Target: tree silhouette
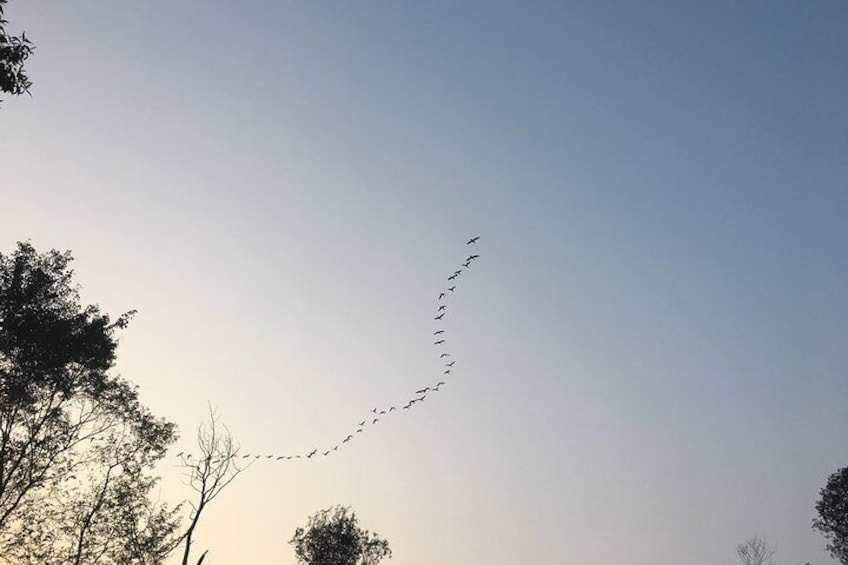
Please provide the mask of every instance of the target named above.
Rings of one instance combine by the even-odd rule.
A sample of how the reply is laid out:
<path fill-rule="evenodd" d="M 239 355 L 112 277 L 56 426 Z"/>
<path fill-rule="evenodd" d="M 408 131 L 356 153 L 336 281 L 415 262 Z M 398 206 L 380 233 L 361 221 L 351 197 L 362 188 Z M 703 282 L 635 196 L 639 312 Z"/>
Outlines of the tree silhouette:
<path fill-rule="evenodd" d="M 310 518 L 306 528 L 299 527 L 289 543 L 293 545 L 300 565 L 376 565 L 385 557 L 392 557 L 388 542 L 379 538 L 376 534 L 360 528 L 356 517 L 349 507 L 337 506 L 320 511 Z"/>
<path fill-rule="evenodd" d="M 95 306 L 81 306 L 77 289 L 72 283 L 71 255 L 54 250 L 40 255 L 29 243 L 19 243 L 13 255 L 0 254 L 0 555 L 9 564 L 160 563 L 176 544 L 177 510 L 151 503 L 147 496 L 158 480 L 148 473 L 177 437 L 174 424 L 157 418 L 139 403 L 136 389 L 126 381 L 109 374 L 115 359 L 116 331 L 126 327 L 133 311 L 113 321 Z"/>
<path fill-rule="evenodd" d="M 24 71 L 24 63 L 31 54 L 35 48 L 23 32 L 20 36 L 11 36 L 7 34 L 6 29 L 7 22 L 4 18 L 4 6 L 8 0 L 0 0 L 0 91 L 16 95 L 30 92 L 31 82 Z"/>
<path fill-rule="evenodd" d="M 831 555 L 844 565 L 848 565 L 848 467 L 844 467 L 829 476 L 826 486 L 820 490 L 820 497 L 815 506 L 819 516 L 813 520 L 813 528 L 821 532 L 828 541 L 827 548 Z"/>
<path fill-rule="evenodd" d="M 739 559 L 743 565 L 766 565 L 771 563 L 771 558 L 774 554 L 775 550 L 769 547 L 767 542 L 763 539 L 755 536 L 744 543 L 737 546 L 736 552 Z"/>
<path fill-rule="evenodd" d="M 211 501 L 245 469 L 235 461 L 239 450 L 228 429 L 220 424 L 218 414 L 210 407 L 208 421 L 200 425 L 197 437 L 199 456 L 184 456 L 182 464 L 188 477 L 188 482 L 196 494 L 196 499 L 188 502 L 192 508 L 189 524 L 182 538 L 183 550 L 182 565 L 188 565 L 194 540 L 194 535 L 201 515 Z M 208 551 L 206 549 L 200 557 L 196 565 L 201 565 Z"/>

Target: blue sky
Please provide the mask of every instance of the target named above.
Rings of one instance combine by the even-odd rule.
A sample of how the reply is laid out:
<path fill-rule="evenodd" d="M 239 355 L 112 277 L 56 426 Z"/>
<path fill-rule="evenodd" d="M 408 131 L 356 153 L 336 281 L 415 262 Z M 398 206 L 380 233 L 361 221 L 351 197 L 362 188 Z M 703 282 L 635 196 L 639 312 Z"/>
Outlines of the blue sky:
<path fill-rule="evenodd" d="M 311 513 L 335 503 L 352 504 L 365 526 L 390 539 L 397 564 L 703 564 L 733 561 L 735 545 L 758 533 L 775 545 L 777 563 L 831 563 L 810 524 L 816 495 L 830 473 L 848 463 L 848 346 L 848 4 L 842 1 L 778 2 L 341 3 L 269 2 L 13 2 L 6 8 L 12 31 L 24 29 L 38 47 L 29 65 L 33 96 L 3 100 L 0 122 L 0 246 L 8 252 L 17 240 L 73 251 L 85 298 L 112 312 L 140 310 L 121 342 L 119 371 L 140 385 L 145 402 L 184 430 L 176 451 L 192 447 L 192 431 L 213 402 L 247 453 L 301 452 L 343 436 L 375 405 L 397 403 L 441 373 L 431 340 L 436 296 L 466 254 L 465 239 L 479 233 L 479 260 L 460 280 L 445 328 L 457 365 L 449 385 L 415 410 L 371 430 L 334 457 L 308 464 L 255 465 L 211 506 L 197 543 L 211 549 L 207 563 L 295 563 L 287 541 Z M 177 471 L 165 464 L 164 498 L 183 496 Z"/>

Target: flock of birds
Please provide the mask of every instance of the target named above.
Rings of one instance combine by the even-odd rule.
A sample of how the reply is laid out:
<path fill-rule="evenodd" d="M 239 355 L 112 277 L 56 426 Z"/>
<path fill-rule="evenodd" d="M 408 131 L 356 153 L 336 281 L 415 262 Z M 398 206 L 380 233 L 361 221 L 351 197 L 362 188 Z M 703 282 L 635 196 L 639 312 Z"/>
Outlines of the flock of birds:
<path fill-rule="evenodd" d="M 390 416 L 412 410 L 417 405 L 424 402 L 429 396 L 440 391 L 447 383 L 457 362 L 445 348 L 445 330 L 441 327 L 447 313 L 449 297 L 456 291 L 458 278 L 479 258 L 479 254 L 469 253 L 465 259 L 447 279 L 448 286 L 438 293 L 433 321 L 438 324 L 433 333 L 433 345 L 436 349 L 442 368 L 442 373 L 436 381 L 415 391 L 402 403 L 389 406 L 372 408 L 369 414 L 356 425 L 354 430 L 333 444 L 320 448 L 316 447 L 306 452 L 285 454 L 236 454 L 233 459 L 254 461 L 259 460 L 284 461 L 295 460 L 309 460 L 328 456 L 336 452 L 371 427 L 383 421 Z M 182 459 L 184 463 L 189 464 L 197 457 L 188 452 L 179 452 L 177 457 Z M 466 241 L 466 246 L 474 246 L 481 236 L 475 236 Z"/>

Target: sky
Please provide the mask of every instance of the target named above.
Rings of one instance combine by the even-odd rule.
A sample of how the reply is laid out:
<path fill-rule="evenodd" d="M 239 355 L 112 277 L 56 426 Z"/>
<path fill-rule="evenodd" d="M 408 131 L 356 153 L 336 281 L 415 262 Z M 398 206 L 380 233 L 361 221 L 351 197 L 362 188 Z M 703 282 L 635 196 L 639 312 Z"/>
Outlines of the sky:
<path fill-rule="evenodd" d="M 340 441 L 377 407 L 399 406 L 443 375 L 442 350 L 456 361 L 447 383 L 416 406 L 370 426 L 329 457 L 253 464 L 212 503 L 197 532 L 197 547 L 211 549 L 205 564 L 294 564 L 291 536 L 316 510 L 350 504 L 363 525 L 389 541 L 398 564 L 703 565 L 735 562 L 735 546 L 757 534 L 770 542 L 779 565 L 834 563 L 811 524 L 819 488 L 848 458 L 848 4 L 842 0 L 785 1 L 339 2 L 11 1 L 6 10 L 10 33 L 24 30 L 38 48 L 28 64 L 33 96 L 5 97 L 0 108 L 0 250 L 29 239 L 38 249 L 71 249 L 83 299 L 113 314 L 140 311 L 121 336 L 116 372 L 138 384 L 144 404 L 181 427 L 173 453 L 194 448 L 195 431 L 212 404 L 246 454 L 299 454 Z M 177 501 L 189 494 L 172 455 L 162 464 L 161 500 Z M 470 252 L 480 254 L 444 301 L 437 298 Z M 433 346 L 435 330 L 444 328 L 446 344 Z M 444 321 L 433 321 L 439 303 L 448 305 Z"/>

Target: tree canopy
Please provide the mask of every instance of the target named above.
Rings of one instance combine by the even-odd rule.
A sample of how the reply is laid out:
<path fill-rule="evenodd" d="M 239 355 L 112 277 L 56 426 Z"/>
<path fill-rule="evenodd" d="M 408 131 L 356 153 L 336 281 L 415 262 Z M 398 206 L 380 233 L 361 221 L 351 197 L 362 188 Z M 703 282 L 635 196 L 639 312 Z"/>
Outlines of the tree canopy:
<path fill-rule="evenodd" d="M 159 564 L 179 541 L 177 510 L 151 503 L 148 495 L 158 480 L 149 471 L 176 439 L 176 427 L 171 423 L 155 417 L 139 401 L 136 389 L 130 383 L 109 373 L 115 361 L 116 332 L 126 326 L 133 312 L 129 312 L 113 320 L 93 305 L 83 306 L 73 282 L 70 252 L 49 251 L 40 255 L 30 243 L 20 243 L 11 255 L 0 254 L 0 553 L 8 563 L 54 565 L 69 563 Z"/>
<path fill-rule="evenodd" d="M 820 492 L 820 497 L 815 506 L 818 516 L 813 522 L 813 528 L 821 532 L 828 541 L 827 548 L 833 557 L 844 565 L 848 565 L 848 467 L 845 467 L 830 475 L 825 486 Z"/>
<path fill-rule="evenodd" d="M 9 35 L 6 30 L 7 22 L 4 18 L 4 6 L 8 0 L 0 0 L 0 91 L 15 95 L 19 95 L 29 91 L 32 83 L 24 71 L 24 63 L 31 54 L 35 48 L 23 32 L 20 36 Z"/>
<path fill-rule="evenodd" d="M 360 528 L 355 513 L 348 507 L 338 506 L 323 510 L 310 517 L 306 528 L 298 527 L 290 543 L 294 546 L 299 565 L 376 565 L 385 557 L 391 557 L 391 551 L 387 541 L 379 538 L 376 534 Z"/>

